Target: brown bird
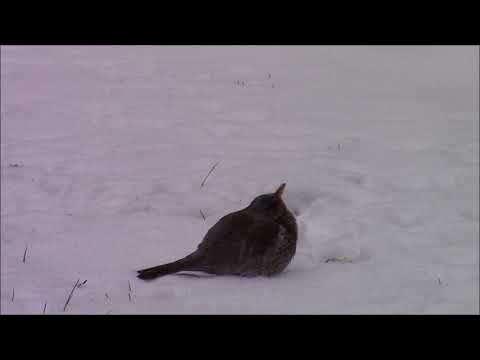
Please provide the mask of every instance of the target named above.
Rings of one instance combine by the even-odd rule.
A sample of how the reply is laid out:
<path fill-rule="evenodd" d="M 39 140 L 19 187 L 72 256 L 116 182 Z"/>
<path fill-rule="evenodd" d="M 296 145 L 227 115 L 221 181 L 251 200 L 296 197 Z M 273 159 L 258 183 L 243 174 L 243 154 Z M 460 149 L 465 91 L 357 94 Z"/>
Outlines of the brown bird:
<path fill-rule="evenodd" d="M 297 241 L 297 224 L 294 216 L 287 208 L 282 198 L 286 184 L 282 184 L 274 193 L 261 195 L 255 198 L 247 208 L 228 214 L 220 219 L 207 233 L 195 251 L 182 259 L 169 263 L 138 271 L 138 278 L 146 280 L 150 280 L 162 276 L 182 271 L 199 271 L 219 275 L 234 275 L 250 277 L 257 276 L 271 276 L 282 272 L 288 265 L 295 254 Z"/>

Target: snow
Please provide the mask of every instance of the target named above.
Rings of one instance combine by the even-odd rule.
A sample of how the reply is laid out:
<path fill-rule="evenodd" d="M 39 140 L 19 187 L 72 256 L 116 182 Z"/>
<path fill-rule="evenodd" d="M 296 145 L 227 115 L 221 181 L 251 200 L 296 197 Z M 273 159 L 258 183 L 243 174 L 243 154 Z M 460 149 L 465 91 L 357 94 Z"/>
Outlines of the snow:
<path fill-rule="evenodd" d="M 479 314 L 479 48 L 471 46 L 309 46 L 1 46 L 1 314 L 41 314 L 46 303 L 46 314 Z M 195 249 L 208 229 L 224 214 L 245 207 L 255 196 L 275 190 L 283 182 L 287 183 L 284 197 L 288 207 L 298 215 L 299 239 L 297 254 L 287 270 L 276 278 L 253 278 L 171 275 L 147 283 L 136 278 L 134 270 L 178 259 Z M 64 313 L 65 302 L 77 279 L 86 284 L 76 289 Z M 201 188 L 201 181 L 216 162 L 220 162 Z"/>

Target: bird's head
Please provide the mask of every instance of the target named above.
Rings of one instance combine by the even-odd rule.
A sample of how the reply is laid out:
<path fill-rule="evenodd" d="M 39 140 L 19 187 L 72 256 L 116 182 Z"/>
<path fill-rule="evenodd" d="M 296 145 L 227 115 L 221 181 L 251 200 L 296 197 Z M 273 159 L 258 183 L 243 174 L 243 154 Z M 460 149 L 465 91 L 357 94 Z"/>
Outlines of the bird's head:
<path fill-rule="evenodd" d="M 268 194 L 264 194 L 256 197 L 251 203 L 248 208 L 251 211 L 261 215 L 266 216 L 270 218 L 276 219 L 283 215 L 287 209 L 282 199 L 282 195 L 284 191 L 286 185 L 284 182 L 274 193 Z"/>

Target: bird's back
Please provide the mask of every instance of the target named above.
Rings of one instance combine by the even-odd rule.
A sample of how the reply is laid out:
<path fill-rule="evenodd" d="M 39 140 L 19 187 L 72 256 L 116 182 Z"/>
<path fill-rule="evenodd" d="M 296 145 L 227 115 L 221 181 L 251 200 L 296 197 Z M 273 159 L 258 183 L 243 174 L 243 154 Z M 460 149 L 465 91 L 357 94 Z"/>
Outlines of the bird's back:
<path fill-rule="evenodd" d="M 201 255 L 207 271 L 217 273 L 245 275 L 258 275 L 263 263 L 268 255 L 270 250 L 275 247 L 276 238 L 280 231 L 280 226 L 270 219 L 256 218 L 244 210 L 229 214 L 220 219 L 207 233 L 202 241 L 199 245 L 197 250 Z"/>
<path fill-rule="evenodd" d="M 288 222 L 269 219 L 252 215 L 247 211 L 243 210 L 226 215 L 220 219 L 207 233 L 196 251 L 203 257 L 203 271 L 219 274 L 231 274 L 247 276 L 272 275 L 282 271 L 288 264 L 295 253 L 296 243 L 296 225 L 294 217 L 289 218 Z"/>

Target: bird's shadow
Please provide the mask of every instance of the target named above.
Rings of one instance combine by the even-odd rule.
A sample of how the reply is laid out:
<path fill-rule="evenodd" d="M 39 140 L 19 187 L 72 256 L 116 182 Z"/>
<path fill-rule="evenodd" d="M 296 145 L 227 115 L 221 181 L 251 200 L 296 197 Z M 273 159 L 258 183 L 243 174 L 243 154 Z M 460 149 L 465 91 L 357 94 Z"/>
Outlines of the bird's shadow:
<path fill-rule="evenodd" d="M 270 276 L 250 276 L 228 275 L 224 275 L 212 274 L 200 272 L 179 272 L 171 275 L 195 278 L 216 278 L 221 277 L 223 278 L 230 277 L 238 279 L 242 279 L 265 278 L 272 278 L 270 279 L 286 277 L 285 276 L 284 272 L 285 273 L 290 271 L 284 271 L 282 273 Z"/>
<path fill-rule="evenodd" d="M 197 278 L 210 278 L 215 277 L 218 275 L 199 272 L 179 272 L 174 274 L 174 275 L 179 276 Z"/>

